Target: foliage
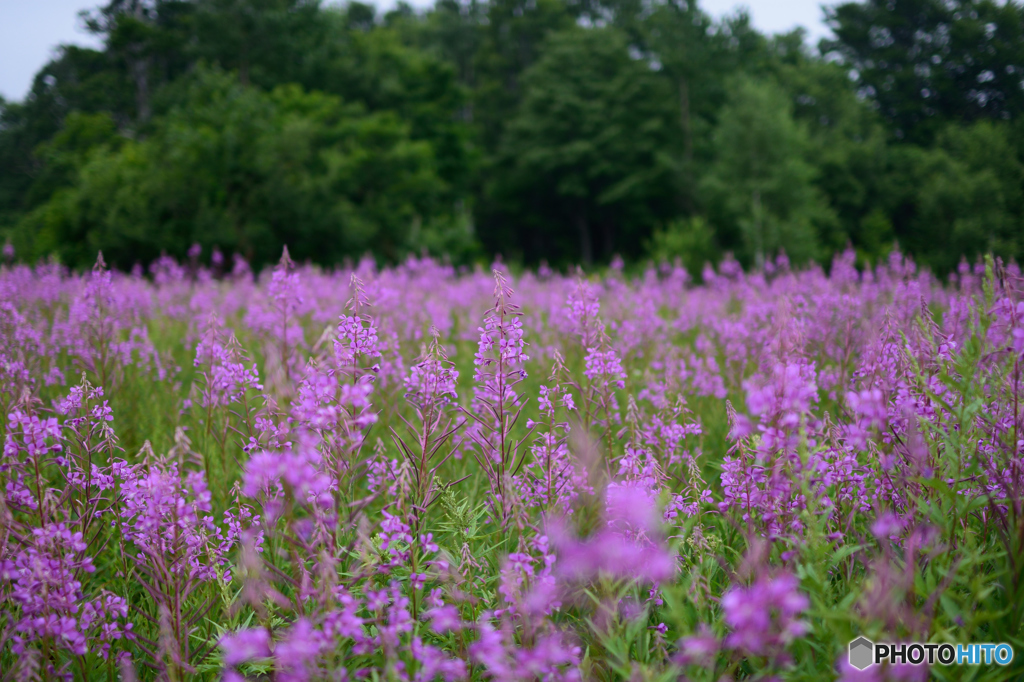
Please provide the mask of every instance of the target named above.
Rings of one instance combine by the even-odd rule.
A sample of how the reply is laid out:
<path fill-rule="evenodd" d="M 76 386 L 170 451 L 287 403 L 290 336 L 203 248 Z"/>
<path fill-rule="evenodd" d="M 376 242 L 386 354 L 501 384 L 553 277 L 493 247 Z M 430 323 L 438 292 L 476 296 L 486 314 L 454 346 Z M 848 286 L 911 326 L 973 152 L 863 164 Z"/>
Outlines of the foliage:
<path fill-rule="evenodd" d="M 814 184 L 814 169 L 805 159 L 808 143 L 806 132 L 793 120 L 787 98 L 769 85 L 745 80 L 734 84 L 729 104 L 723 109 L 715 135 L 716 160 L 703 181 L 712 219 L 722 227 L 723 241 L 738 250 L 747 262 L 763 263 L 766 255 L 770 258 L 782 248 L 797 262 L 802 263 L 817 256 L 824 245 L 830 245 L 835 218 Z"/>
<path fill-rule="evenodd" d="M 716 249 L 750 265 L 783 250 L 796 261 L 826 262 L 851 244 L 864 265 L 882 260 L 897 245 L 943 275 L 961 258 L 989 250 L 1008 260 L 1024 257 L 1018 233 L 1023 214 L 1019 168 L 1024 162 L 1023 9 L 1019 1 L 863 0 L 824 8 L 835 37 L 812 48 L 802 30 L 771 36 L 759 34 L 743 11 L 714 20 L 693 0 L 440 0 L 420 12 L 403 3 L 382 14 L 369 4 L 287 0 L 110 0 L 83 16 L 86 27 L 104 41 L 99 51 L 65 46 L 39 71 L 24 102 L 0 102 L 0 241 L 16 240 L 21 258 L 56 256 L 83 268 L 99 246 L 120 264 L 148 261 L 163 250 L 183 259 L 195 229 L 265 264 L 288 242 L 297 256 L 332 266 L 372 249 L 376 258 L 393 263 L 425 247 L 467 265 L 497 254 L 512 262 L 570 267 L 579 262 L 637 261 L 663 254 L 644 250 L 667 225 L 704 221 Z M 231 153 L 197 173 L 208 186 L 184 191 L 179 185 L 187 164 L 172 173 L 154 158 L 199 159 L 195 134 L 167 135 L 190 125 L 197 84 L 211 71 L 234 79 L 246 96 L 224 98 L 218 117 L 239 123 L 257 110 L 262 164 L 292 143 L 279 102 L 279 92 L 298 92 L 339 102 L 336 117 L 361 120 L 389 141 L 358 144 L 397 163 L 395 184 L 344 182 L 317 154 L 290 160 L 302 169 L 280 174 Z M 116 201 L 115 216 L 88 199 L 95 188 L 106 192 L 123 181 L 145 186 L 145 210 Z M 336 145 L 364 134 L 313 117 L 298 143 Z M 351 192 L 391 193 L 415 175 L 408 196 L 380 201 L 371 211 Z"/>
<path fill-rule="evenodd" d="M 1024 16 L 1018 2 L 1001 3 L 990 0 L 972 0 L 945 2 L 941 0 L 868 0 L 862 3 L 844 2 L 827 10 L 827 21 L 837 36 L 835 41 L 827 41 L 822 50 L 837 52 L 855 72 L 858 85 L 877 102 L 881 114 L 892 123 L 898 137 L 917 141 L 928 140 L 947 122 L 971 122 L 979 119 L 1002 120 L 1017 116 L 1024 105 L 1024 88 L 1020 87 L 1024 70 Z"/>
<path fill-rule="evenodd" d="M 879 666 L 860 673 L 847 664 L 847 643 L 859 634 L 880 641 L 1024 643 L 1024 489 L 1020 406 L 1024 297 L 1020 269 L 994 259 L 962 265 L 946 287 L 898 253 L 863 274 L 848 251 L 829 268 L 793 269 L 781 258 L 748 275 L 728 257 L 693 287 L 679 266 L 625 275 L 464 273 L 426 258 L 379 270 L 371 260 L 338 271 L 295 265 L 287 254 L 256 278 L 241 259 L 231 265 L 196 246 L 185 264 L 164 256 L 150 266 L 150 278 L 109 271 L 101 257 L 90 272 L 78 275 L 58 265 L 0 265 L 0 406 L 4 447 L 0 463 L 0 675 L 1 679 L 304 680 L 352 678 L 411 680 L 745 679 L 828 680 L 1020 679 L 1022 666 Z"/>
<path fill-rule="evenodd" d="M 244 86 L 221 72 L 199 72 L 184 103 L 160 119 L 145 140 L 124 142 L 117 148 L 97 147 L 80 163 L 78 180 L 29 214 L 21 223 L 19 246 L 39 255 L 57 251 L 66 263 L 83 264 L 86 248 L 101 248 L 111 262 L 128 268 L 140 257 L 154 258 L 161 252 L 184 253 L 193 242 L 234 250 L 260 263 L 270 260 L 277 244 L 288 238 L 297 257 L 333 260 L 370 249 L 394 259 L 411 246 L 409 228 L 415 222 L 428 232 L 449 220 L 437 203 L 445 184 L 437 174 L 430 146 L 410 139 L 407 126 L 391 114 L 365 114 L 358 105 L 345 105 L 333 96 L 304 92 L 296 86 L 283 86 L 267 94 Z M 54 154 L 68 155 L 79 138 L 67 131 L 54 139 Z"/>
<path fill-rule="evenodd" d="M 495 164 L 503 169 L 492 191 L 495 230 L 487 233 L 487 245 L 496 250 L 515 233 L 525 242 L 525 255 L 532 260 L 544 255 L 560 261 L 575 252 L 588 264 L 595 256 L 612 257 L 624 243 L 634 242 L 659 217 L 671 211 L 671 165 L 665 161 L 672 140 L 669 133 L 671 109 L 662 105 L 668 94 L 644 62 L 628 57 L 625 36 L 614 29 L 574 29 L 552 35 L 541 59 L 522 75 L 523 100 L 518 114 L 507 123 L 503 144 Z M 558 225 L 572 225 L 572 232 L 559 234 Z"/>
<path fill-rule="evenodd" d="M 687 220 L 679 220 L 671 222 L 662 229 L 656 229 L 646 249 L 656 261 L 667 263 L 679 260 L 688 272 L 700 273 L 706 263 L 716 263 L 720 258 L 720 248 L 715 242 L 715 234 L 703 218 L 698 216 Z"/>
<path fill-rule="evenodd" d="M 1006 128 L 981 120 L 970 127 L 950 126 L 939 136 L 938 147 L 924 163 L 918 202 L 919 209 L 917 234 L 920 241 L 912 244 L 928 262 L 940 270 L 950 270 L 953 265 L 948 250 L 935 248 L 936 242 L 950 245 L 959 252 L 971 257 L 992 250 L 1008 253 L 1019 253 L 1023 224 L 1018 207 L 1024 207 L 1024 163 L 1012 152 L 1013 145 Z"/>

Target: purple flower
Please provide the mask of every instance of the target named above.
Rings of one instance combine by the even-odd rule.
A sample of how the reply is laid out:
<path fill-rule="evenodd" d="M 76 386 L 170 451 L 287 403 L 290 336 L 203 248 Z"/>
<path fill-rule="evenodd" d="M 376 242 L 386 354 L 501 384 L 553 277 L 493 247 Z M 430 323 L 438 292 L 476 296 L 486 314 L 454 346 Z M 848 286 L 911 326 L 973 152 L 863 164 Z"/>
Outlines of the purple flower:
<path fill-rule="evenodd" d="M 733 631 L 725 640 L 726 646 L 754 655 L 767 655 L 776 652 L 807 632 L 807 624 L 798 618 L 809 607 L 809 599 L 798 590 L 799 582 L 793 574 L 783 573 L 773 578 L 761 577 L 748 587 L 732 587 L 721 598 L 724 621 Z"/>
<path fill-rule="evenodd" d="M 219 644 L 224 653 L 224 663 L 229 666 L 233 666 L 259 658 L 264 658 L 270 656 L 270 640 L 267 630 L 263 628 L 255 628 L 226 634 L 221 639 Z"/>
<path fill-rule="evenodd" d="M 904 522 L 896 515 L 891 512 L 882 512 L 871 525 L 871 532 L 878 540 L 887 539 L 897 539 L 902 532 L 904 527 Z"/>
<path fill-rule="evenodd" d="M 286 682 L 304 682 L 310 679 L 313 674 L 316 664 L 316 660 L 323 646 L 322 634 L 314 630 L 312 624 L 305 618 L 300 618 L 284 635 L 274 648 L 274 659 L 279 673 L 278 678 Z"/>
<path fill-rule="evenodd" d="M 431 624 L 431 628 L 436 632 L 440 633 L 444 633 L 455 630 L 461 629 L 463 625 L 457 608 L 451 605 L 440 605 L 427 610 L 424 614 Z"/>
<path fill-rule="evenodd" d="M 595 348 L 588 348 L 585 360 L 585 376 L 597 385 L 607 388 L 610 384 L 619 389 L 624 389 L 626 375 L 617 353 L 613 349 L 602 350 Z"/>
<path fill-rule="evenodd" d="M 671 580 L 676 572 L 676 556 L 665 546 L 660 527 L 660 515 L 649 492 L 634 486 L 612 485 L 607 490 L 607 505 L 608 515 L 606 528 L 583 540 L 575 538 L 557 521 L 550 522 L 548 533 L 559 557 L 556 569 L 559 576 L 569 580 L 589 579 L 603 573 L 618 577 L 659 583 Z"/>
<path fill-rule="evenodd" d="M 711 667 L 716 656 L 721 647 L 721 643 L 718 638 L 713 635 L 706 625 L 702 624 L 698 634 L 680 639 L 677 645 L 677 652 L 673 660 L 681 665 L 699 665 L 703 667 Z"/>

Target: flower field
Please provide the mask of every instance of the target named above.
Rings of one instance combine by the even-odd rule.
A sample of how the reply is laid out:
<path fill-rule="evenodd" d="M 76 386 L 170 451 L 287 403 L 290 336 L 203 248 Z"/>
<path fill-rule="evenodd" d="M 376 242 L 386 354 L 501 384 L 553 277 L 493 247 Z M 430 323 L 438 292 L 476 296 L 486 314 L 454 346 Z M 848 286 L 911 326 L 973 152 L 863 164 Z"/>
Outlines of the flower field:
<path fill-rule="evenodd" d="M 161 259 L 144 274 L 111 272 L 101 263 L 82 275 L 51 265 L 0 268 L 0 405 L 4 446 L 0 467 L 0 680 L 706 680 L 1013 680 L 1024 675 L 1024 485 L 1021 366 L 1024 355 L 1024 282 L 1017 267 L 988 259 L 940 281 L 898 254 L 873 270 L 859 271 L 850 252 L 823 269 L 791 270 L 784 258 L 750 274 L 729 259 L 694 283 L 680 266 L 629 274 L 615 264 L 603 275 L 457 270 L 426 259 L 380 270 L 370 262 L 332 272 L 282 261 L 259 275 L 214 253 L 210 265 Z M 858 636 L 889 642 L 1007 642 L 1019 653 L 1008 666 L 885 665 L 857 671 L 847 661 L 847 644 Z"/>

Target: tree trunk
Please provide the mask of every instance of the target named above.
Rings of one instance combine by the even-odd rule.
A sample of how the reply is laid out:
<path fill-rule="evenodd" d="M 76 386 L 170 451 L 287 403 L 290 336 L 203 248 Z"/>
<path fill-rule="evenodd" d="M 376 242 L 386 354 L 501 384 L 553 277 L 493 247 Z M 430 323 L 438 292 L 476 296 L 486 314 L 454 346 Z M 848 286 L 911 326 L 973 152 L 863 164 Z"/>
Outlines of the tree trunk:
<path fill-rule="evenodd" d="M 685 188 L 683 195 L 684 207 L 689 214 L 693 212 L 694 177 L 693 172 L 693 142 L 688 81 L 684 75 L 679 80 L 680 125 L 683 137 L 683 160 L 682 169 Z"/>
<path fill-rule="evenodd" d="M 693 157 L 693 144 L 691 120 L 690 103 L 688 80 L 684 77 L 680 77 L 679 82 L 680 113 L 681 117 L 680 123 L 683 135 L 684 153 L 684 161 L 687 165 L 688 170 L 692 165 Z"/>
<path fill-rule="evenodd" d="M 137 123 L 144 124 L 149 120 L 151 113 L 149 86 L 148 80 L 150 63 L 149 58 L 142 57 L 137 55 L 130 63 L 130 69 L 135 86 L 136 103 Z"/>
<path fill-rule="evenodd" d="M 601 222 L 602 234 L 602 247 L 604 256 L 610 259 L 615 255 L 614 251 L 613 228 L 611 220 L 604 220 Z"/>
<path fill-rule="evenodd" d="M 146 123 L 151 115 L 149 83 L 150 58 L 145 55 L 145 44 L 136 44 L 129 48 L 132 57 L 129 67 L 135 86 L 137 123 Z M 140 2 L 135 4 L 133 13 L 136 20 L 140 22 L 147 22 L 144 5 Z"/>
<path fill-rule="evenodd" d="M 755 267 L 760 270 L 763 269 L 765 261 L 765 239 L 761 198 L 759 189 L 754 189 L 752 193 L 752 208 L 754 220 L 754 238 L 756 242 L 755 255 Z"/>
<path fill-rule="evenodd" d="M 243 86 L 248 87 L 250 83 L 249 42 L 253 36 L 248 32 L 243 32 L 239 60 L 239 81 Z"/>
<path fill-rule="evenodd" d="M 583 212 L 581 211 L 576 214 L 576 225 L 579 233 L 581 250 L 581 257 L 584 265 L 591 265 L 593 258 L 592 245 L 589 225 Z"/>

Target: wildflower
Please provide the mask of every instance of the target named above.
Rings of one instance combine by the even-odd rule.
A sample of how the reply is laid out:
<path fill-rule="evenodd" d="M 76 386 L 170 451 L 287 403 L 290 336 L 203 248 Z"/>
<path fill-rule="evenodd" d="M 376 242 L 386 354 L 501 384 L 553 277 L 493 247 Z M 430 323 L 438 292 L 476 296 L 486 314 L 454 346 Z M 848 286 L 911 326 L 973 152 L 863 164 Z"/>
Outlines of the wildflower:
<path fill-rule="evenodd" d="M 254 628 L 226 634 L 221 639 L 219 644 L 223 651 L 225 665 L 233 666 L 256 659 L 270 656 L 270 640 L 267 630 L 263 628 Z"/>
<path fill-rule="evenodd" d="M 681 638 L 677 644 L 677 652 L 674 658 L 675 662 L 681 665 L 699 665 L 703 667 L 712 667 L 714 659 L 721 647 L 721 643 L 718 638 L 713 635 L 706 625 L 702 624 L 697 635 Z"/>
<path fill-rule="evenodd" d="M 725 641 L 726 646 L 755 655 L 767 655 L 780 649 L 807 632 L 807 623 L 798 617 L 809 607 L 809 599 L 798 590 L 799 583 L 794 575 L 783 573 L 773 577 L 761 577 L 748 587 L 733 587 L 724 594 L 721 601 L 725 623 L 733 630 Z"/>

